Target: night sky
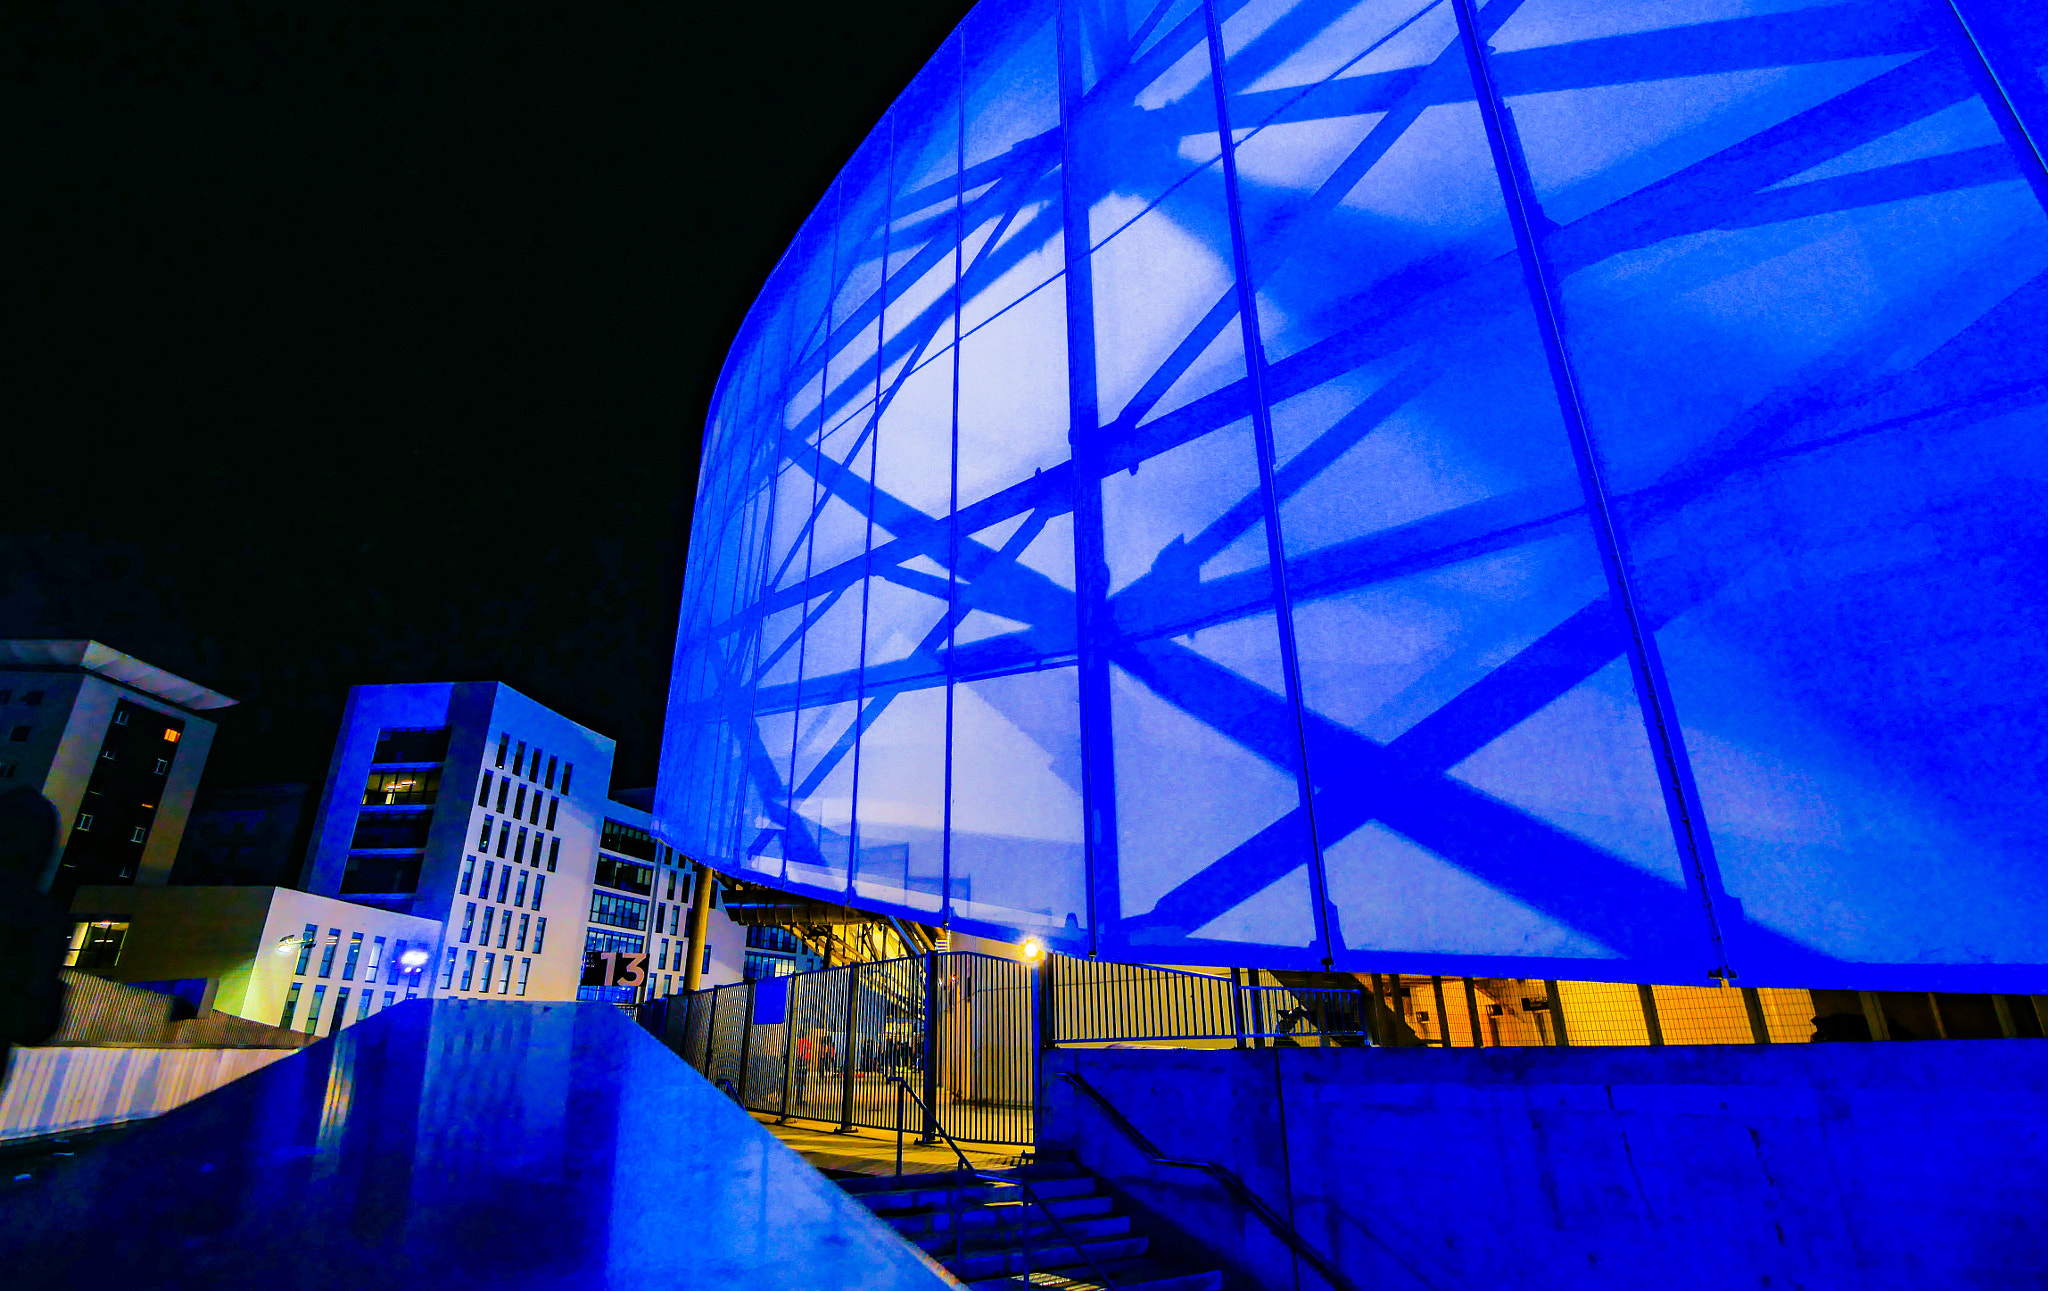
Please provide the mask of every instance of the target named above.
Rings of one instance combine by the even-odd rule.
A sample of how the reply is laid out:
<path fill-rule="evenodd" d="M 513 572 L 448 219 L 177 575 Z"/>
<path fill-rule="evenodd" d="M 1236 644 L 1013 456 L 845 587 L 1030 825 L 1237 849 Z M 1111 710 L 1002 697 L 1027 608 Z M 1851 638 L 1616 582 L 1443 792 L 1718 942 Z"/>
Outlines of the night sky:
<path fill-rule="evenodd" d="M 8 6 L 0 25 L 6 411 L 0 437 L 0 636 L 91 637 L 236 697 L 207 771 L 208 786 L 322 778 L 349 686 L 415 680 L 500 680 L 619 741 L 618 788 L 654 782 L 701 424 L 724 350 L 765 274 L 847 155 L 968 6 L 900 0 L 818 9 L 759 4 L 306 3 L 193 5 L 137 2 L 122 6 Z"/>

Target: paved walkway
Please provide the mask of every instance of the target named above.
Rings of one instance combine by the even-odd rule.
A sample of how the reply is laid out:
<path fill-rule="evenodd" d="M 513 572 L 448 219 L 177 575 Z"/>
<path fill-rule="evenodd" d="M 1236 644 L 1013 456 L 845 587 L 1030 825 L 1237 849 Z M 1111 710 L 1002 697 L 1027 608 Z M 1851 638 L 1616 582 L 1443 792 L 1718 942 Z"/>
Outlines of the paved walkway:
<path fill-rule="evenodd" d="M 859 1129 L 841 1134 L 828 1123 L 793 1120 L 779 1125 L 772 1114 L 752 1113 L 762 1126 L 816 1168 L 828 1174 L 887 1175 L 895 1171 L 896 1136 L 894 1132 Z M 918 1144 L 915 1134 L 906 1133 L 903 1142 L 903 1173 L 937 1173 L 957 1169 L 958 1159 L 944 1141 L 928 1146 Z M 1029 1149 L 1008 1146 L 986 1147 L 965 1144 L 961 1146 L 974 1168 L 1003 1169 L 1030 1161 Z"/>

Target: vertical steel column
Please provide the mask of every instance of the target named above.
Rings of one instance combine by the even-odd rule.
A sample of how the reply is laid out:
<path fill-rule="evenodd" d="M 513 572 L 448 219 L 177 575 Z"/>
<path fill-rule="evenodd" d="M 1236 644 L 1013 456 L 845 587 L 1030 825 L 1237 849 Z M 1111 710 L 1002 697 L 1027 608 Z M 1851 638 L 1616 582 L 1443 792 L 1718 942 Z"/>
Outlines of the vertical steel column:
<path fill-rule="evenodd" d="M 1653 635 L 1638 604 L 1627 546 L 1607 492 L 1563 327 L 1558 292 L 1539 240 L 1539 230 L 1550 223 L 1537 204 L 1515 124 L 1493 77 L 1486 40 L 1512 10 L 1506 5 L 1488 6 L 1492 25 L 1483 31 L 1472 0 L 1452 1 L 1508 217 L 1523 264 L 1531 304 L 1552 376 L 1554 391 L 1614 600 L 1627 626 L 1631 667 L 1675 842 L 1706 924 L 1712 960 L 1707 977 L 1734 978 L 1714 902 L 1722 890 L 1686 752 Z"/>
<path fill-rule="evenodd" d="M 1859 991 L 1858 995 L 1872 1041 L 1887 1041 L 1891 1039 L 1888 1022 L 1877 994 L 1871 991 Z"/>
<path fill-rule="evenodd" d="M 784 1020 L 783 1025 L 784 1034 L 783 1075 L 777 1121 L 786 1123 L 789 1116 L 789 1101 L 794 1072 L 794 1042 L 796 1031 L 798 992 L 801 975 L 790 977 L 785 988 Z"/>
<path fill-rule="evenodd" d="M 1568 1047 L 1570 1043 L 1558 984 L 1556 980 L 1547 980 L 1545 984 L 1548 1009 L 1552 1017 L 1556 1047 Z"/>
<path fill-rule="evenodd" d="M 1101 489 L 1102 469 L 1096 373 L 1088 194 L 1076 182 L 1077 126 L 1084 105 L 1080 40 L 1073 4 L 1058 5 L 1056 38 L 1062 158 L 1061 185 L 1065 267 L 1076 604 L 1085 868 L 1089 956 L 1097 954 L 1102 914 L 1118 909 L 1117 833 L 1110 693 L 1109 642 L 1115 628 L 1107 605 L 1108 569 Z"/>
<path fill-rule="evenodd" d="M 706 1079 L 712 1079 L 716 1041 L 715 1023 L 717 1014 L 718 992 L 714 988 L 710 993 L 711 999 L 706 1031 L 702 1072 Z"/>
<path fill-rule="evenodd" d="M 1655 999 L 1653 986 L 1646 984 L 1638 984 L 1639 998 L 1648 1036 L 1648 1043 L 1652 1046 L 1663 1046 L 1665 1041 Z"/>
<path fill-rule="evenodd" d="M 1437 1012 L 1438 1029 L 1441 1034 L 1439 1047 L 1451 1048 L 1451 1039 L 1448 1021 L 1448 1012 L 1443 984 L 1443 978 L 1439 975 L 1433 975 L 1431 979 L 1434 1001 Z"/>
<path fill-rule="evenodd" d="M 1244 1013 L 1244 989 L 1242 985 L 1242 969 L 1234 967 L 1230 969 L 1231 1010 L 1233 1027 L 1235 1034 L 1235 1047 L 1240 1050 L 1246 1047 L 1246 1031 Z"/>
<path fill-rule="evenodd" d="M 1303 818 L 1314 922 L 1323 950 L 1321 962 L 1326 971 L 1333 966 L 1336 947 L 1332 938 L 1326 876 L 1317 832 L 1313 788 L 1310 780 L 1304 707 L 1275 476 L 1277 458 L 1265 386 L 1265 362 L 1247 246 L 1240 209 L 1234 138 L 1229 114 L 1221 29 L 1213 0 L 1202 0 L 1223 174 L 1224 201 L 1231 241 L 1242 345 L 1251 400 L 1252 425 L 1284 692 L 1294 723 L 1292 746 L 1297 758 L 1295 776 L 1299 808 Z"/>
<path fill-rule="evenodd" d="M 850 963 L 844 970 L 847 974 L 846 999 L 844 1014 L 844 1033 L 838 1056 L 841 1064 L 842 1086 L 842 1116 L 835 1133 L 853 1133 L 854 1066 L 850 1054 L 853 1044 L 861 963 Z"/>
<path fill-rule="evenodd" d="M 1043 1053 L 1047 1046 L 1048 1029 L 1044 1024 L 1044 1010 L 1049 994 L 1047 988 L 1050 954 L 1045 954 L 1026 973 L 1028 1024 L 1030 1028 L 1029 1044 L 1025 1048 L 1026 1060 L 1031 1064 L 1030 1083 L 1031 1107 L 1031 1143 L 1034 1154 L 1038 1151 L 1039 1131 L 1043 1108 Z"/>
<path fill-rule="evenodd" d="M 1754 1043 L 1761 1045 L 1766 1045 L 1771 1043 L 1766 1019 L 1761 1004 L 1760 993 L 1756 987 L 1741 988 L 1744 1003 Z"/>
<path fill-rule="evenodd" d="M 925 1122 L 919 1142 L 929 1144 L 937 1142 L 937 1132 L 938 1008 L 938 953 L 928 951 L 924 957 L 924 971 L 923 1085 Z"/>
<path fill-rule="evenodd" d="M 1473 1048 L 1486 1048 L 1482 1027 L 1481 1016 L 1477 1000 L 1477 994 L 1473 980 L 1469 976 L 1462 978 L 1468 1012 Z"/>
<path fill-rule="evenodd" d="M 746 1106 L 750 1070 L 751 1043 L 755 1020 L 755 998 L 758 987 L 756 982 L 747 982 L 743 989 L 745 1002 L 736 1086 L 739 1101 L 742 1107 Z"/>

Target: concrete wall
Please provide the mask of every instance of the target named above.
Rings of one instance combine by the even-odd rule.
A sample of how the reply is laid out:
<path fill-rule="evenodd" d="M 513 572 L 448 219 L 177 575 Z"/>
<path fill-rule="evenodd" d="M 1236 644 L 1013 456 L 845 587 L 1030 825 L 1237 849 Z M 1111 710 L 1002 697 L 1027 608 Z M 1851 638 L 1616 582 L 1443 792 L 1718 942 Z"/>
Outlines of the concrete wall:
<path fill-rule="evenodd" d="M 1644 1288 L 1938 1288 L 2046 1286 L 2048 1185 L 2048 1040 L 1598 1049 L 1370 1050 L 1066 1050 L 1048 1054 L 1041 1145 L 1072 1150 L 1140 1205 L 1193 1234 L 1263 1288 L 1325 1287 L 1202 1173 L 1153 1166 L 1058 1074 L 1077 1070 L 1168 1156 L 1221 1160 L 1362 1288 Z"/>

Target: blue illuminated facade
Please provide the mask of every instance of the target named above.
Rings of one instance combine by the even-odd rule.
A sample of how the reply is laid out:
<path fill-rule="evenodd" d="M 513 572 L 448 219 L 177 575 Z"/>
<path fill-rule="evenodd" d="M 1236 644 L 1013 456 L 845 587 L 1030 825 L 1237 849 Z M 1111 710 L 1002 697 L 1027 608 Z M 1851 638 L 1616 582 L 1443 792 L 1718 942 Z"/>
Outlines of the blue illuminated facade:
<path fill-rule="evenodd" d="M 859 148 L 774 271 L 731 348 L 706 433 L 655 815 L 662 834 L 715 867 L 792 891 L 1108 959 L 1679 983 L 2048 991 L 2047 437 L 2042 414 L 2048 316 L 2048 44 L 2015 7 L 1970 0 L 1490 0 L 986 0 L 956 31 Z"/>

